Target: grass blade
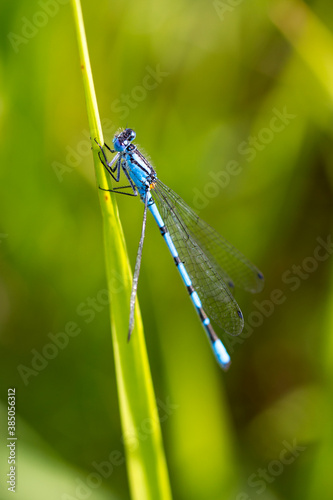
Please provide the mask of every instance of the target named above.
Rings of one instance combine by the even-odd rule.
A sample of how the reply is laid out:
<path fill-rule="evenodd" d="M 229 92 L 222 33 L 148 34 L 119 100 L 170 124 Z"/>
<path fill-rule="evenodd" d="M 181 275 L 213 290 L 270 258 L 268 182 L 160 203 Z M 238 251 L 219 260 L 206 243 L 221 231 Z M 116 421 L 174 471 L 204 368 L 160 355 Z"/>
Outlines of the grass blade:
<path fill-rule="evenodd" d="M 111 307 L 111 322 L 119 400 L 129 479 L 132 499 L 141 499 L 167 500 L 171 499 L 171 494 L 158 414 L 145 344 L 141 318 L 138 305 L 135 312 L 135 326 L 131 342 L 127 343 L 129 304 L 132 277 L 126 250 L 124 237 L 118 214 L 118 209 L 112 194 L 99 190 L 99 197 L 103 219 L 106 267 Z M 96 138 L 100 145 L 104 143 L 90 65 L 80 0 L 72 0 L 73 11 L 77 34 L 81 66 L 85 92 L 91 137 Z M 99 161 L 97 145 L 92 141 L 93 153 L 97 184 L 107 190 L 108 184 L 104 169 Z M 149 422 L 149 431 L 142 438 L 142 424 Z M 116 278 L 118 286 L 113 286 Z"/>

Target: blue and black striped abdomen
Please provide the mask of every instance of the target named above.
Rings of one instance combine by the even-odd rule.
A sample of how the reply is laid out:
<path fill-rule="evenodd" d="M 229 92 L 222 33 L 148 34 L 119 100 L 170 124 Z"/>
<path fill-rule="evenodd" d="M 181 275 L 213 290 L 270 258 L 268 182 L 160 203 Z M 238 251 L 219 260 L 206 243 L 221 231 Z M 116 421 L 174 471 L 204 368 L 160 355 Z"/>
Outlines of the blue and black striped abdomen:
<path fill-rule="evenodd" d="M 193 303 L 201 320 L 213 349 L 213 350 L 218 362 L 225 371 L 229 366 L 230 362 L 230 358 L 221 340 L 216 335 L 210 323 L 210 320 L 203 309 L 201 301 L 197 292 L 194 287 L 191 279 L 186 269 L 186 265 L 182 261 L 175 246 L 171 236 L 167 229 L 155 203 L 151 197 L 150 192 L 147 193 L 148 199 L 148 206 L 160 230 L 160 232 L 166 243 L 172 256 Z"/>

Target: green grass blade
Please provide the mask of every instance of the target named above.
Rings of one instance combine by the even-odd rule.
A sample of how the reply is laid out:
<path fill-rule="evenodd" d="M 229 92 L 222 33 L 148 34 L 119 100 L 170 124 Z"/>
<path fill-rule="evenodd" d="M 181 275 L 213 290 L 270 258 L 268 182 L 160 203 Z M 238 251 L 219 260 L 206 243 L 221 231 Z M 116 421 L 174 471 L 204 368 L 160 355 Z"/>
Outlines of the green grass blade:
<path fill-rule="evenodd" d="M 132 498 L 139 500 L 160 499 L 167 500 L 172 499 L 161 435 L 160 423 L 157 410 L 144 338 L 142 322 L 138 305 L 135 312 L 135 325 L 131 342 L 127 343 L 130 291 L 132 278 L 122 228 L 113 194 L 99 190 L 100 205 L 103 217 L 106 269 L 110 296 L 112 337 L 113 341 L 119 400 L 129 479 Z M 79 0 L 72 0 L 73 11 L 77 35 L 82 73 L 86 98 L 91 138 L 97 138 L 99 143 L 104 144 L 90 64 L 81 8 Z M 92 141 L 93 152 L 97 184 L 107 189 L 108 183 L 104 169 L 99 161 L 97 145 Z"/>

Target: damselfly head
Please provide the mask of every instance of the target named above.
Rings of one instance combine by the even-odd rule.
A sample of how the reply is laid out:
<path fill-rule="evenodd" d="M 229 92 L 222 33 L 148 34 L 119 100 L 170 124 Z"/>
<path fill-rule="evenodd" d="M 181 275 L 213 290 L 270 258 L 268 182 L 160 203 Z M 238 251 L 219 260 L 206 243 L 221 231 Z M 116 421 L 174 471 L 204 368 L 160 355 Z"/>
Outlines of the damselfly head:
<path fill-rule="evenodd" d="M 120 152 L 124 151 L 129 144 L 135 139 L 136 135 L 136 133 L 131 129 L 127 128 L 121 132 L 114 137 L 113 142 L 115 149 Z"/>
<path fill-rule="evenodd" d="M 136 136 L 136 135 L 135 131 L 129 128 L 126 128 L 123 133 L 126 138 L 126 140 L 130 142 L 134 140 Z"/>

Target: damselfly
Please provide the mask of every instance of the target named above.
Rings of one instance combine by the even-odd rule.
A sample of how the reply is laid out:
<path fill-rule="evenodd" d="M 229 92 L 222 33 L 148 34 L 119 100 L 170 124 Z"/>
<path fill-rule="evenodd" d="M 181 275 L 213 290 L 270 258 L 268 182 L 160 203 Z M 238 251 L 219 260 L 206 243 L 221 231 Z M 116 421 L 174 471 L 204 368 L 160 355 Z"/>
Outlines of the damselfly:
<path fill-rule="evenodd" d="M 117 153 L 115 157 L 109 162 L 101 145 L 99 155 L 100 160 L 113 179 L 119 183 L 121 170 L 127 179 L 128 185 L 112 189 L 113 192 L 133 196 L 139 195 L 144 204 L 144 214 L 140 241 L 135 266 L 130 303 L 129 339 L 134 325 L 134 310 L 146 223 L 147 207 L 152 214 L 167 245 L 199 316 L 207 335 L 218 363 L 225 370 L 230 366 L 230 356 L 211 325 L 210 318 L 229 334 L 237 335 L 243 330 L 244 322 L 242 313 L 232 294 L 234 287 L 240 287 L 253 293 L 262 290 L 264 280 L 259 270 L 210 226 L 199 218 L 191 208 L 174 192 L 159 180 L 153 167 L 132 142 L 137 136 L 132 129 L 127 128 L 113 138 L 114 151 L 105 145 L 111 153 Z"/>

